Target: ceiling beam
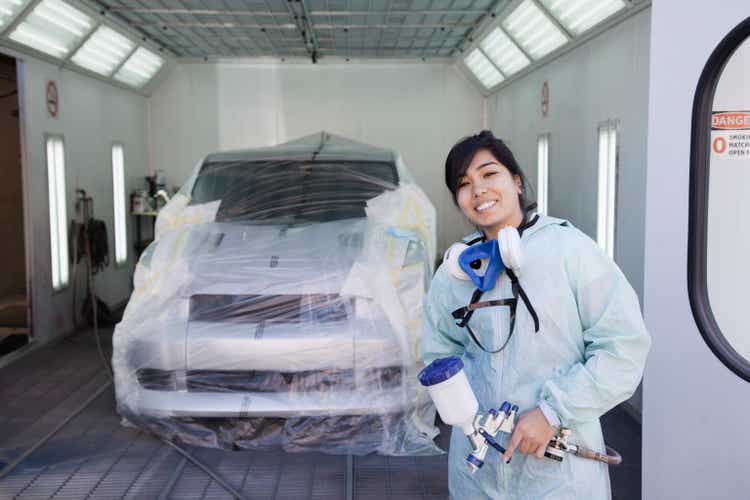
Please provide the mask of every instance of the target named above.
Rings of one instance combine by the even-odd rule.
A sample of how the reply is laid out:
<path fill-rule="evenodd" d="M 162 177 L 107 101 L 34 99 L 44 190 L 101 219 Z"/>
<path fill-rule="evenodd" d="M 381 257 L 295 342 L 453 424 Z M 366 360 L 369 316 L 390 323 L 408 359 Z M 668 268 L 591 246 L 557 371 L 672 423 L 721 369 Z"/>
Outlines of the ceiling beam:
<path fill-rule="evenodd" d="M 207 23 L 197 22 L 132 22 L 132 26 L 142 27 L 163 28 L 174 28 L 178 27 L 195 28 L 206 28 L 229 29 L 239 28 L 258 29 L 285 29 L 289 30 L 304 29 L 294 23 L 272 24 L 222 22 L 211 22 Z M 390 24 L 315 24 L 313 28 L 321 30 L 358 29 L 434 29 L 473 28 L 476 23 L 445 22 L 437 24 L 400 24 L 396 23 Z"/>
<path fill-rule="evenodd" d="M 308 38 L 308 33 L 304 21 L 300 20 L 300 16 L 292 5 L 295 2 L 288 2 L 284 2 L 289 14 L 294 20 L 294 24 L 276 25 L 264 25 L 256 24 L 256 27 L 262 30 L 283 26 L 287 27 L 282 29 L 293 29 L 297 30 L 302 40 L 305 50 L 311 58 L 315 58 L 315 50 L 311 42 Z M 236 26 L 228 26 L 231 27 L 238 27 L 249 28 L 253 26 L 240 25 L 238 22 Z M 293 50 L 291 47 L 286 50 Z M 231 25 L 235 23 L 227 23 Z M 225 26 L 217 26 L 221 28 Z"/>
<path fill-rule="evenodd" d="M 192 15 L 218 16 L 222 15 L 239 16 L 253 16 L 257 17 L 283 15 L 288 13 L 282 11 L 278 12 L 267 11 L 220 9 L 194 9 L 158 8 L 113 7 L 109 7 L 107 11 L 120 13 Z M 334 16 L 338 17 L 355 16 L 416 15 L 483 15 L 488 14 L 490 10 L 478 9 L 424 9 L 420 10 L 393 10 L 389 11 L 345 10 L 309 10 L 309 16 Z"/>
<path fill-rule="evenodd" d="M 301 19 L 306 28 L 306 30 L 310 38 L 312 45 L 313 50 L 311 56 L 313 64 L 317 63 L 317 60 L 319 56 L 319 48 L 315 31 L 315 29 L 311 22 L 309 13 L 306 6 L 305 0 L 298 0 L 298 4 L 302 10 L 302 14 Z"/>

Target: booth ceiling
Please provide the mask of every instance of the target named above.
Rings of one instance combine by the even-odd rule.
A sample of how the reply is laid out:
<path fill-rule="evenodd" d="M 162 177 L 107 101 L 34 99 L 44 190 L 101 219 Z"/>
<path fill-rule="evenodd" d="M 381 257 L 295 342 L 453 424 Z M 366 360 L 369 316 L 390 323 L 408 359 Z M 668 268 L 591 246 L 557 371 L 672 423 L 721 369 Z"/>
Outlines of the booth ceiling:
<path fill-rule="evenodd" d="M 485 21 L 497 19 L 501 31 L 513 38 L 511 45 L 518 45 L 525 56 L 535 60 L 586 31 L 595 25 L 629 6 L 630 0 L 526 0 L 522 2 L 509 0 L 159 0 L 94 0 L 102 9 L 146 33 L 181 57 L 258 57 L 322 56 L 407 58 L 422 57 L 450 57 L 472 44 L 472 36 Z M 511 64 L 518 64 L 515 58 L 510 59 Z"/>
<path fill-rule="evenodd" d="M 509 1 L 505 0 L 273 0 L 178 1 L 95 0 L 101 7 L 152 37 L 181 57 L 270 57 L 320 56 L 410 58 L 419 57 L 450 57 L 482 19 Z"/>
<path fill-rule="evenodd" d="M 548 60 L 567 47 L 586 39 L 603 26 L 624 18 L 650 4 L 650 0 L 0 0 L 0 43 L 32 50 L 76 69 L 138 89 L 145 87 L 172 58 L 303 57 L 316 62 L 322 57 L 410 59 L 419 58 L 453 58 L 464 67 L 486 93 Z"/>

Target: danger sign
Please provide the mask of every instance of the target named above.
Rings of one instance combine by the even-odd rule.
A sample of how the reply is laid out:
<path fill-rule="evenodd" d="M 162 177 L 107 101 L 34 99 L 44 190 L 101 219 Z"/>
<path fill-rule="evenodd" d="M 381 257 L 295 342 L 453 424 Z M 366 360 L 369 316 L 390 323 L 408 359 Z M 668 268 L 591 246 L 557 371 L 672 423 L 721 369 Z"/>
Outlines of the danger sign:
<path fill-rule="evenodd" d="M 746 111 L 723 111 L 712 113 L 711 150 L 712 156 L 723 159 L 741 159 L 746 160 L 750 159 L 750 112 Z"/>
<path fill-rule="evenodd" d="M 750 130 L 750 112 L 746 111 L 735 111 L 731 112 L 714 112 L 712 115 L 712 130 Z"/>

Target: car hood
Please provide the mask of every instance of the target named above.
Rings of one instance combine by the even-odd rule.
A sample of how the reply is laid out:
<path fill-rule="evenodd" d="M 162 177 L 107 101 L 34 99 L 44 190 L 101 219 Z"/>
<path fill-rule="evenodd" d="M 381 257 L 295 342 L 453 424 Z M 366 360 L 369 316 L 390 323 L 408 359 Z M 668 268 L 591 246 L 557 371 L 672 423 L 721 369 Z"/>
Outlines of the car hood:
<path fill-rule="evenodd" d="M 202 242 L 198 249 L 192 253 L 187 249 L 183 256 L 189 276 L 186 291 L 190 294 L 229 294 L 233 295 L 254 294 L 338 294 L 362 248 L 367 219 L 349 219 L 301 226 L 245 225 L 223 223 L 206 224 L 195 228 L 196 233 L 192 237 Z"/>

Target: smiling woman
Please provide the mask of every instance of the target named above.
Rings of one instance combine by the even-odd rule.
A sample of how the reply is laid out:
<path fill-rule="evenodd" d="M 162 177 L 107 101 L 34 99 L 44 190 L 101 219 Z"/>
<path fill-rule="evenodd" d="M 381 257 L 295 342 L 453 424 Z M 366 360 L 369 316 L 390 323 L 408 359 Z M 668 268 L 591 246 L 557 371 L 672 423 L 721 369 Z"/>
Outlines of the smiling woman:
<path fill-rule="evenodd" d="M 528 202 L 525 196 L 526 179 L 513 154 L 503 141 L 495 138 L 491 131 L 482 131 L 481 133 L 465 140 L 453 147 L 446 160 L 446 183 L 452 193 L 455 202 L 470 221 L 483 230 L 489 239 L 496 239 L 499 231 L 503 226 L 512 225 L 516 227 L 521 224 L 525 213 L 534 209 L 536 205 Z"/>
<path fill-rule="evenodd" d="M 636 294 L 617 266 L 594 241 L 566 221 L 534 213 L 535 206 L 525 199 L 525 178 L 510 149 L 487 130 L 456 143 L 446 159 L 446 183 L 463 214 L 480 230 L 467 238 L 459 261 L 476 259 L 476 250 L 484 249 L 482 266 L 460 266 L 472 280 L 461 279 L 448 264 L 437 269 L 425 303 L 425 319 L 420 350 L 425 363 L 453 355 L 463 356 L 464 370 L 478 401 L 480 415 L 506 401 L 519 406 L 520 416 L 506 448 L 503 464 L 498 453 L 483 457 L 488 466 L 472 474 L 465 461 L 477 448 L 459 432 L 452 433 L 449 460 L 449 487 L 452 498 L 611 498 L 607 467 L 574 458 L 555 463 L 544 456 L 551 438 L 565 427 L 572 438 L 603 454 L 605 449 L 598 417 L 631 396 L 639 382 L 651 341 L 642 319 Z M 506 269 L 494 277 L 488 269 Z M 512 253 L 509 240 L 520 241 Z M 473 278 L 485 270 L 480 284 Z"/>

